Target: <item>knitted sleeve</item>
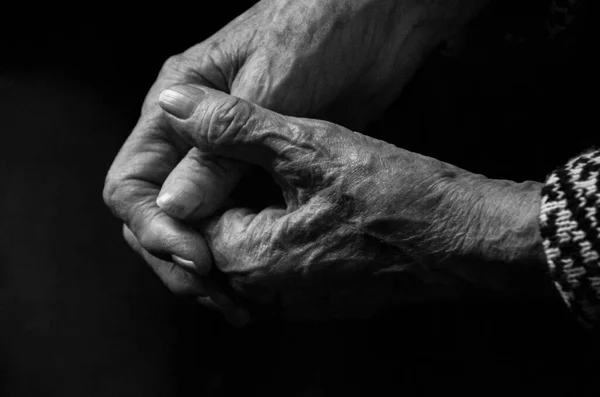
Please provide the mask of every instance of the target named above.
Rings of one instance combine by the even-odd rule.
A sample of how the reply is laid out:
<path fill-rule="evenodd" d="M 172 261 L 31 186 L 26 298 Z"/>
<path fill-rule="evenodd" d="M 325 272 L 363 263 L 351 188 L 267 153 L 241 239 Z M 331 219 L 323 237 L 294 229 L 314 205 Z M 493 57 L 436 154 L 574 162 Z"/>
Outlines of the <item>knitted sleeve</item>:
<path fill-rule="evenodd" d="M 600 227 L 598 223 L 600 208 L 600 150 L 594 149 L 574 158 L 550 174 L 542 191 L 542 198 L 540 218 L 541 235 L 551 277 L 564 300 L 578 318 L 589 326 L 600 326 Z"/>

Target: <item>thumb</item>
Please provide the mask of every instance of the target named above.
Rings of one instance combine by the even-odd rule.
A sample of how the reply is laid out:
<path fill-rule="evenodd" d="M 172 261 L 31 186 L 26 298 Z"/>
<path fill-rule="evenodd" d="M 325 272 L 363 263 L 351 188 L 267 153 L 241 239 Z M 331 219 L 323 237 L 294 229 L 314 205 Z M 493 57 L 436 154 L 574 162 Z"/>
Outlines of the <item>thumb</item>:
<path fill-rule="evenodd" d="M 281 153 L 297 140 L 286 117 L 241 99 L 210 88 L 191 85 L 177 85 L 165 90 L 159 95 L 159 104 L 166 113 L 169 121 L 174 130 L 190 143 L 200 150 L 258 165 L 272 171 L 275 160 L 282 160 Z M 292 154 L 287 149 L 286 155 Z"/>

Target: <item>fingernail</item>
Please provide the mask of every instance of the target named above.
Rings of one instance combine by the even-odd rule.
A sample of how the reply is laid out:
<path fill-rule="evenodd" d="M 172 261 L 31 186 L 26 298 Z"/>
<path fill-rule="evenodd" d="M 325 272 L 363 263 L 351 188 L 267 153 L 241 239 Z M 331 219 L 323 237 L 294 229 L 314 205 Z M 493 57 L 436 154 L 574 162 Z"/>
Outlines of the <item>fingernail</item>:
<path fill-rule="evenodd" d="M 186 119 L 190 117 L 198 103 L 205 94 L 204 91 L 196 87 L 189 85 L 177 85 L 164 90 L 159 94 L 159 103 L 162 109 L 176 117 L 182 119 Z"/>
<path fill-rule="evenodd" d="M 164 193 L 160 193 L 158 197 L 157 198 L 156 202 L 159 207 L 164 210 L 170 207 L 171 203 L 173 199 L 173 195 L 170 193 L 166 192 Z"/>
<path fill-rule="evenodd" d="M 190 270 L 196 271 L 197 268 L 193 261 L 187 260 L 172 254 L 172 258 L 174 262 L 178 265 Z"/>
<path fill-rule="evenodd" d="M 174 195 L 169 192 L 160 193 L 156 201 L 158 206 L 166 213 L 176 218 L 185 219 L 193 215 L 196 210 L 202 206 L 204 198 L 203 194 L 196 189 L 188 189 L 188 192 L 184 189 Z M 189 190 L 193 191 L 190 194 Z"/>

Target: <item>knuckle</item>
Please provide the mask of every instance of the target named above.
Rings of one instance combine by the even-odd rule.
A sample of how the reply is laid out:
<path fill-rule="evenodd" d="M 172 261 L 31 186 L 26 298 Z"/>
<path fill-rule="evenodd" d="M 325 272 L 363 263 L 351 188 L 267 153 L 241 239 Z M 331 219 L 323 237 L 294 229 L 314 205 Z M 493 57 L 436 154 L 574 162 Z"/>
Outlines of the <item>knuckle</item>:
<path fill-rule="evenodd" d="M 110 208 L 112 208 L 114 204 L 114 194 L 116 187 L 113 180 L 107 178 L 105 181 L 103 188 L 102 194 L 103 200 L 106 206 Z"/>
<path fill-rule="evenodd" d="M 127 224 L 130 220 L 131 216 L 131 207 L 130 203 L 133 197 L 135 196 L 134 187 L 125 180 L 108 176 L 105 181 L 102 195 L 105 205 L 109 208 L 113 215 Z"/>
<path fill-rule="evenodd" d="M 181 54 L 175 54 L 177 55 L 170 56 L 163 64 L 161 68 L 160 75 L 165 75 L 163 74 L 167 73 L 179 70 L 184 63 L 184 56 Z"/>
<path fill-rule="evenodd" d="M 178 83 L 185 83 L 192 82 L 197 79 L 198 62 L 192 57 L 184 53 L 173 55 L 164 61 L 157 80 L 163 82 L 163 83 L 168 82 L 171 84 Z"/>
<path fill-rule="evenodd" d="M 208 139 L 209 143 L 214 145 L 223 144 L 234 144 L 241 139 L 241 133 L 245 133 L 250 131 L 254 113 L 254 109 L 252 105 L 245 101 L 235 97 L 228 97 L 217 104 L 209 113 L 209 118 Z"/>
<path fill-rule="evenodd" d="M 164 89 L 173 84 L 184 84 L 193 79 L 194 71 L 194 66 L 192 61 L 183 54 L 177 54 L 172 56 L 171 56 L 164 61 L 154 84 L 148 93 L 144 101 L 142 108 L 142 115 L 153 109 L 157 109 L 158 102 L 157 101 L 159 93 Z"/>
<path fill-rule="evenodd" d="M 218 53 L 221 49 L 223 44 L 221 40 L 211 40 L 211 41 L 207 43 L 207 53 L 211 54 Z"/>
<path fill-rule="evenodd" d="M 105 205 L 117 216 L 119 215 L 117 211 L 119 206 L 119 204 L 122 200 L 120 185 L 119 181 L 111 177 L 107 177 L 105 181 L 102 194 Z"/>

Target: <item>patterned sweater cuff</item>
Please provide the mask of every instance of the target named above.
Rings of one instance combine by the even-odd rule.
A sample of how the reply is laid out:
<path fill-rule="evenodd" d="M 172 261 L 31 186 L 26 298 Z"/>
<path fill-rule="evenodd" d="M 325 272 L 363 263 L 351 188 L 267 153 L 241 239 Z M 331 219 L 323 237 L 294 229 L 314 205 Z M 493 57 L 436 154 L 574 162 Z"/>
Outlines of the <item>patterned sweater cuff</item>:
<path fill-rule="evenodd" d="M 574 314 L 588 326 L 600 326 L 600 227 L 597 214 L 600 202 L 600 150 L 592 149 L 570 160 L 566 165 L 555 170 L 548 178 L 542 192 L 542 200 L 540 218 L 541 235 L 551 277 L 562 297 Z"/>

